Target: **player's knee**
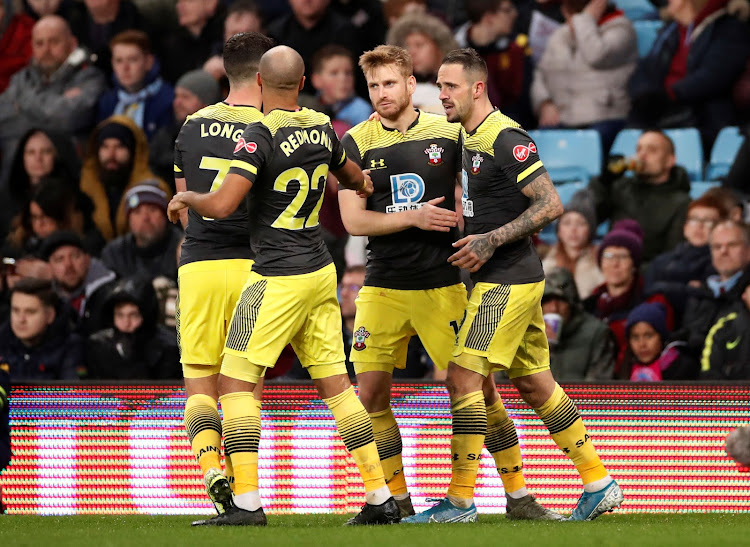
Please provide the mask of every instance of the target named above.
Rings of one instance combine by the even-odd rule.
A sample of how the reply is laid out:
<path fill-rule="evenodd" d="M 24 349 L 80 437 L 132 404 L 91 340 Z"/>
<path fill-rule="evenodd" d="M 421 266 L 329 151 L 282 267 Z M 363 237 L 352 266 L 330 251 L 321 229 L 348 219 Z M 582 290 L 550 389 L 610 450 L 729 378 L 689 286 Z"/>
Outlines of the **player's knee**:
<path fill-rule="evenodd" d="M 360 400 L 368 413 L 378 412 L 386 409 L 390 404 L 390 393 L 386 391 L 381 391 L 373 389 L 364 389 L 360 388 L 359 395 Z"/>

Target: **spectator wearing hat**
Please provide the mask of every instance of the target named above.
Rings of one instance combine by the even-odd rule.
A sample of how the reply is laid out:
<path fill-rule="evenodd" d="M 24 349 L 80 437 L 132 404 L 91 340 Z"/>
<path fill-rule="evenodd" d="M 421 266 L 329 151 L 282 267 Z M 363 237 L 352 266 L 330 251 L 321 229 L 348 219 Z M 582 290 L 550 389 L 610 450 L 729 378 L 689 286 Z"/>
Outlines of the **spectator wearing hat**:
<path fill-rule="evenodd" d="M 26 278 L 18 281 L 11 290 L 11 307 L 10 320 L 0 327 L 0 364 L 8 367 L 12 382 L 47 380 L 75 380 L 85 371 L 83 339 L 74 331 L 70 318 L 70 313 L 65 304 L 59 300 L 49 281 L 32 278 Z"/>
<path fill-rule="evenodd" d="M 114 88 L 107 91 L 99 100 L 98 113 L 98 121 L 102 121 L 112 115 L 123 114 L 133 119 L 138 126 L 145 132 L 147 139 L 151 139 L 159 128 L 173 124 L 172 103 L 174 96 L 174 89 L 160 77 L 160 64 L 153 54 L 150 40 L 147 34 L 140 30 L 127 30 L 116 35 L 111 41 L 113 80 Z"/>
<path fill-rule="evenodd" d="M 557 267 L 565 268 L 573 273 L 579 297 L 585 299 L 590 296 L 594 288 L 600 285 L 604 280 L 597 259 L 597 247 L 593 242 L 593 238 L 596 231 L 596 219 L 594 209 L 586 193 L 582 191 L 575 194 L 565 208 L 563 214 L 557 222 L 557 241 L 550 249 L 543 261 L 545 273 Z"/>
<path fill-rule="evenodd" d="M 130 117 L 118 115 L 109 118 L 100 123 L 91 135 L 89 143 L 89 154 L 83 164 L 80 187 L 94 202 L 93 219 L 105 239 L 110 240 L 116 235 L 122 235 L 129 230 L 122 197 L 126 191 L 146 180 L 157 180 L 160 188 L 170 196 L 172 192 L 170 186 L 151 172 L 148 165 L 149 149 L 145 134 Z"/>
<path fill-rule="evenodd" d="M 172 103 L 173 117 L 173 122 L 159 130 L 150 141 L 150 162 L 157 174 L 166 180 L 174 180 L 173 158 L 175 141 L 183 124 L 188 116 L 209 105 L 217 103 L 222 99 L 218 82 L 209 74 L 201 69 L 197 69 L 184 74 L 176 83 L 174 98 Z"/>
<path fill-rule="evenodd" d="M 672 249 L 682 241 L 682 231 L 689 202 L 690 181 L 684 168 L 676 164 L 674 144 L 668 136 L 657 130 L 650 130 L 643 133 L 638 139 L 634 159 L 635 172 L 631 175 L 605 170 L 601 177 L 592 179 L 588 187 L 592 194 L 598 222 L 609 220 L 613 222 L 628 218 L 636 220 L 644 231 L 642 259 L 646 264 L 659 254 Z M 610 162 L 609 165 L 612 169 L 627 162 Z"/>
<path fill-rule="evenodd" d="M 182 239 L 183 234 L 181 230 L 167 221 L 167 212 L 168 196 L 155 181 L 132 187 L 125 195 L 123 200 L 128 229 L 128 233 L 108 243 L 102 253 L 102 259 L 105 265 L 111 269 L 121 278 L 140 275 L 151 281 L 162 275 L 176 283 L 177 277 L 177 251 Z"/>
<path fill-rule="evenodd" d="M 608 324 L 616 339 L 618 348 L 615 374 L 618 375 L 627 345 L 625 326 L 627 315 L 633 308 L 644 301 L 663 303 L 667 311 L 667 322 L 670 329 L 674 326 L 673 312 L 665 297 L 661 293 L 645 296 L 643 288 L 643 280 L 639 270 L 641 263 L 643 244 L 643 232 L 635 221 L 623 220 L 615 224 L 610 232 L 604 238 L 598 250 L 598 263 L 604 277 L 604 283 L 594 289 L 593 293 L 584 303 L 585 309 L 601 320 Z"/>
<path fill-rule="evenodd" d="M 76 313 L 79 331 L 85 336 L 102 323 L 101 311 L 105 297 L 116 277 L 115 273 L 106 267 L 102 261 L 90 255 L 86 250 L 83 240 L 78 234 L 68 231 L 55 231 L 42 242 L 41 255 L 50 265 L 53 287 L 60 299 L 68 304 Z"/>
<path fill-rule="evenodd" d="M 688 207 L 686 220 L 683 227 L 683 233 L 685 240 L 672 250 L 658 255 L 649 265 L 644 275 L 645 290 L 649 293 L 660 292 L 667 297 L 675 312 L 676 324 L 681 324 L 685 306 L 688 299 L 691 287 L 697 287 L 711 274 L 715 273 L 711 261 L 711 255 L 709 247 L 709 236 L 714 226 L 727 218 L 728 210 L 718 198 L 713 196 L 703 196 L 691 202 Z"/>
<path fill-rule="evenodd" d="M 688 343 L 683 352 L 691 358 L 700 363 L 702 377 L 718 379 L 736 379 L 748 377 L 750 357 L 749 333 L 750 317 L 750 228 L 745 224 L 727 220 L 717 224 L 711 232 L 709 243 L 713 267 L 717 273 L 708 277 L 697 289 L 692 290 L 686 306 L 680 337 Z"/>
<path fill-rule="evenodd" d="M 542 305 L 550 348 L 550 367 L 557 381 L 577 381 L 608 380 L 612 379 L 615 363 L 616 344 L 613 336 L 607 325 L 583 309 L 573 276 L 568 269 L 557 267 L 545 273 L 546 282 L 542 300 Z"/>
<path fill-rule="evenodd" d="M 625 329 L 628 344 L 623 363 L 618 375 L 619 378 L 639 382 L 652 382 L 666 380 L 688 380 L 697 378 L 697 370 L 691 362 L 680 353 L 679 348 L 684 346 L 684 342 L 670 340 L 670 333 L 667 327 L 666 310 L 662 304 L 645 302 L 637 306 L 628 314 Z"/>
<path fill-rule="evenodd" d="M 109 326 L 89 336 L 86 362 L 90 378 L 126 380 L 139 379 L 154 380 L 182 378 L 182 373 L 175 331 L 157 323 L 159 314 L 156 294 L 149 280 L 139 277 L 120 279 L 109 294 L 104 307 L 103 324 Z"/>

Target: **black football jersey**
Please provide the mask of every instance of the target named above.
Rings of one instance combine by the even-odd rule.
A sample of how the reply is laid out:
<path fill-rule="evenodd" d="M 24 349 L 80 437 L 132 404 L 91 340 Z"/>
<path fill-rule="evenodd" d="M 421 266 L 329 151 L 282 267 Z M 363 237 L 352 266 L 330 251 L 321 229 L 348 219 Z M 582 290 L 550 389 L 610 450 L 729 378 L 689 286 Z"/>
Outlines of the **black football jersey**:
<path fill-rule="evenodd" d="M 249 125 L 238 143 L 229 172 L 241 175 L 254 183 L 248 197 L 251 223 L 251 242 L 257 257 L 253 269 L 262 275 L 272 276 L 295 275 L 313 272 L 331 263 L 332 259 L 324 243 L 318 218 L 323 199 L 329 168 L 339 169 L 346 163 L 346 154 L 326 115 L 306 108 L 297 111 L 273 110 L 259 122 Z"/>
<path fill-rule="evenodd" d="M 466 234 L 483 234 L 496 229 L 514 220 L 528 208 L 530 201 L 520 190 L 546 171 L 539 157 L 534 141 L 517 123 L 496 109 L 486 117 L 475 130 L 469 133 L 462 128 L 461 132 L 462 152 L 462 201 Z M 502 284 L 520 284 L 540 281 L 544 279 L 542 266 L 530 236 L 497 248 L 493 255 L 471 278 L 476 282 L 488 282 Z"/>
<path fill-rule="evenodd" d="M 445 116 L 419 112 L 417 119 L 403 134 L 397 130 L 384 127 L 380 121 L 364 121 L 348 131 L 342 140 L 348 156 L 364 169 L 369 169 L 374 186 L 374 193 L 367 201 L 367 209 L 386 214 L 418 208 L 430 200 L 442 196 L 446 198 L 439 206 L 455 211 L 455 190 L 457 174 L 460 170 L 460 157 L 458 143 L 461 124 L 447 122 Z M 438 232 L 411 228 L 397 233 L 370 237 L 367 248 L 368 254 L 365 285 L 396 289 L 429 289 L 459 283 L 459 269 L 447 263 L 447 258 L 456 251 L 450 245 L 456 240 L 457 232 Z"/>
<path fill-rule="evenodd" d="M 220 187 L 232 161 L 235 147 L 247 125 L 263 118 L 262 113 L 256 107 L 231 105 L 221 102 L 201 109 L 187 118 L 176 140 L 174 155 L 174 171 L 176 177 L 184 177 L 188 190 L 203 193 L 215 191 Z M 189 220 L 181 253 L 180 265 L 202 260 L 229 259 L 248 259 L 253 257 L 250 242 L 247 207 L 244 201 L 233 214 L 224 219 L 213 219 L 202 217 L 191 209 L 188 214 Z"/>

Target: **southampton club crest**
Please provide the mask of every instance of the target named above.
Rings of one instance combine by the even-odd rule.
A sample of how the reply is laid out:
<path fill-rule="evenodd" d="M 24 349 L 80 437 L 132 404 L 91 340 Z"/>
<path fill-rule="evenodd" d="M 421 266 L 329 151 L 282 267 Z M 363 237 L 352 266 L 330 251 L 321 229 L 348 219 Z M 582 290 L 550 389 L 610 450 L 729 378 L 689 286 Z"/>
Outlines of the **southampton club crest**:
<path fill-rule="evenodd" d="M 472 157 L 472 165 L 471 172 L 475 175 L 479 173 L 480 168 L 482 161 L 483 163 L 483 158 L 480 154 L 476 154 L 476 155 Z"/>
<path fill-rule="evenodd" d="M 359 327 L 353 334 L 353 349 L 360 351 L 366 348 L 365 340 L 371 335 L 364 327 Z"/>
<path fill-rule="evenodd" d="M 441 147 L 438 147 L 437 144 L 432 143 L 424 152 L 428 155 L 429 165 L 436 166 L 442 164 L 442 154 L 445 150 Z"/>

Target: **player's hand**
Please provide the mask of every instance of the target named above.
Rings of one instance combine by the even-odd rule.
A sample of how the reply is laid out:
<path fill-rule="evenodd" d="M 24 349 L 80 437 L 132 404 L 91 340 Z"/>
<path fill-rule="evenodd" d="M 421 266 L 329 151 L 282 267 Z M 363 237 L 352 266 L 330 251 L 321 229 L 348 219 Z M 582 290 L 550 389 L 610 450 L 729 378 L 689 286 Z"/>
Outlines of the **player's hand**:
<path fill-rule="evenodd" d="M 448 232 L 458 224 L 458 218 L 456 212 L 437 205 L 445 201 L 445 197 L 441 196 L 431 200 L 424 204 L 416 212 L 415 218 L 416 218 L 415 226 L 420 229 L 434 231 Z"/>
<path fill-rule="evenodd" d="M 381 119 L 380 115 L 375 111 L 369 116 L 368 121 L 380 121 Z"/>
<path fill-rule="evenodd" d="M 479 235 L 469 235 L 453 243 L 453 246 L 461 249 L 449 257 L 448 262 L 455 266 L 465 269 L 473 273 L 481 268 L 493 254 L 496 248 L 490 239 L 489 234 L 483 234 Z"/>
<path fill-rule="evenodd" d="M 180 220 L 180 211 L 184 209 L 188 208 L 188 204 L 183 201 L 186 192 L 177 192 L 171 200 L 168 205 L 167 211 L 168 217 L 171 222 L 177 224 Z"/>
<path fill-rule="evenodd" d="M 369 174 L 370 172 L 368 169 L 363 171 L 364 180 L 362 186 L 356 190 L 356 194 L 361 198 L 366 198 L 370 197 L 373 193 L 374 189 L 373 183 Z"/>

